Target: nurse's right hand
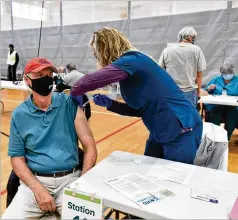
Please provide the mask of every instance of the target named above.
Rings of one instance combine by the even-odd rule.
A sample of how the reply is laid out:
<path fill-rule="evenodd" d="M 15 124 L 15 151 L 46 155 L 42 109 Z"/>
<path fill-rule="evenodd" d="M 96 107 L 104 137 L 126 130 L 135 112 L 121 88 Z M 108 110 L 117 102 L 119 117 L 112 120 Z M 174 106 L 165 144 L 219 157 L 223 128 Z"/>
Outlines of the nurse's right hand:
<path fill-rule="evenodd" d="M 105 95 L 98 94 L 94 94 L 96 95 L 93 95 L 93 100 L 95 104 L 100 106 L 103 107 L 107 107 L 107 108 L 111 106 L 112 104 L 112 100 Z"/>
<path fill-rule="evenodd" d="M 216 86 L 215 84 L 211 84 L 208 88 L 209 91 L 213 90 L 217 87 Z"/>

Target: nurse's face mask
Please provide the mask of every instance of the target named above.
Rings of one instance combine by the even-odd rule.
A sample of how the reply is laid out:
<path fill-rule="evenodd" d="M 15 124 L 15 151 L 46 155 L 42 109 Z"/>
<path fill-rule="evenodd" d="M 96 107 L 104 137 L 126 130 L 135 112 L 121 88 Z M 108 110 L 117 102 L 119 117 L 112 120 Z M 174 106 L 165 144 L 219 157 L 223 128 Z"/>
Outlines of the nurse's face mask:
<path fill-rule="evenodd" d="M 36 73 L 30 73 L 26 75 L 28 79 L 30 79 L 32 83 L 31 87 L 29 84 L 29 86 L 30 88 L 37 93 L 42 96 L 47 96 L 52 92 L 53 88 L 53 73 L 50 69 L 46 69 Z"/>
<path fill-rule="evenodd" d="M 223 79 L 227 81 L 230 81 L 234 76 L 234 74 L 222 74 Z"/>

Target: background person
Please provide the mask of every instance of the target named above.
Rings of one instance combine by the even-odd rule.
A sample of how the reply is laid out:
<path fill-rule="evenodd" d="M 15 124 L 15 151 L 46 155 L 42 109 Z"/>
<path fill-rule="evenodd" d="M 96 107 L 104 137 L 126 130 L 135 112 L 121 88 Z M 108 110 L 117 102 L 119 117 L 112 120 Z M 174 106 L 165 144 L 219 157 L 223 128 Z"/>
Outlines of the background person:
<path fill-rule="evenodd" d="M 16 74 L 17 66 L 19 62 L 19 57 L 18 53 L 14 50 L 14 46 L 13 44 L 9 44 L 8 59 L 7 57 L 8 71 L 7 80 L 10 81 L 16 81 Z"/>
<path fill-rule="evenodd" d="M 226 63 L 220 67 L 220 74 L 222 75 L 213 78 L 208 84 L 206 88 L 206 90 L 209 94 L 216 95 L 220 95 L 225 94 L 228 96 L 238 96 L 238 78 L 234 73 L 234 69 L 235 69 L 233 64 Z M 224 122 L 225 124 L 225 129 L 227 130 L 228 140 L 230 140 L 231 136 L 237 125 L 238 121 L 238 108 L 234 106 L 218 105 L 210 104 L 206 104 L 204 105 L 205 111 L 205 118 L 207 122 L 210 122 L 219 125 Z"/>
<path fill-rule="evenodd" d="M 174 46 L 165 48 L 161 55 L 159 61 L 159 65 L 169 73 L 176 83 L 195 107 L 197 106 L 197 102 L 201 95 L 200 92 L 202 84 L 202 73 L 206 68 L 206 61 L 202 51 L 197 45 L 194 45 L 197 35 L 196 31 L 191 27 L 185 27 L 179 32 L 178 36 L 179 44 Z"/>

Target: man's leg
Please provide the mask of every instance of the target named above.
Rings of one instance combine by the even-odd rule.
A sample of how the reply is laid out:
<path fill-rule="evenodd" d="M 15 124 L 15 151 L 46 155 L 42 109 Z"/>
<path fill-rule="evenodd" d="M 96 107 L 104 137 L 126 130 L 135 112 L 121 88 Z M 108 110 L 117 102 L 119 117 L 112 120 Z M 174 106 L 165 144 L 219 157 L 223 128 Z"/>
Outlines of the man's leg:
<path fill-rule="evenodd" d="M 10 69 L 11 81 L 14 81 L 14 66 L 10 66 Z"/>
<path fill-rule="evenodd" d="M 236 127 L 237 123 L 237 111 L 236 107 L 230 106 L 226 106 L 225 109 L 225 128 L 227 131 L 228 140 L 230 140 L 232 134 Z"/>
<path fill-rule="evenodd" d="M 33 193 L 31 189 L 24 184 L 22 182 L 20 186 L 19 185 L 18 191 L 13 200 L 9 206 L 5 211 L 2 216 L 1 219 L 19 219 L 34 218 L 38 218 L 38 219 L 46 213 L 42 211 L 41 211 L 36 201 Z"/>
<path fill-rule="evenodd" d="M 188 92 L 184 92 L 185 95 L 192 105 L 193 105 L 196 109 L 198 100 L 197 94 L 197 90 L 195 90 Z"/>
<path fill-rule="evenodd" d="M 64 177 L 58 178 L 57 177 L 58 187 L 55 192 L 55 196 L 54 196 L 57 208 L 57 212 L 61 215 L 62 215 L 62 205 L 63 191 L 64 187 L 68 187 L 75 181 L 80 177 L 81 173 L 81 171 L 75 171 L 77 172 L 68 175 Z"/>
<path fill-rule="evenodd" d="M 12 66 L 8 65 L 8 71 L 7 76 L 7 80 L 10 81 L 12 80 L 11 75 L 11 67 Z"/>
<path fill-rule="evenodd" d="M 13 65 L 15 66 L 12 66 L 12 80 L 15 81 L 16 81 L 16 74 L 17 66 Z"/>
<path fill-rule="evenodd" d="M 194 130 L 184 133 L 183 133 L 177 136 L 174 140 L 167 143 L 163 143 L 161 144 L 163 149 L 164 155 L 164 159 L 190 164 L 193 164 L 193 161 L 196 155 L 197 149 L 198 149 L 201 142 L 203 126 L 203 124 L 201 123 L 199 124 L 192 129 Z"/>
<path fill-rule="evenodd" d="M 18 176 L 15 174 L 13 170 L 12 171 L 8 180 L 7 187 L 7 203 L 6 207 L 8 207 L 10 205 L 18 190 L 18 188 L 20 184 Z"/>

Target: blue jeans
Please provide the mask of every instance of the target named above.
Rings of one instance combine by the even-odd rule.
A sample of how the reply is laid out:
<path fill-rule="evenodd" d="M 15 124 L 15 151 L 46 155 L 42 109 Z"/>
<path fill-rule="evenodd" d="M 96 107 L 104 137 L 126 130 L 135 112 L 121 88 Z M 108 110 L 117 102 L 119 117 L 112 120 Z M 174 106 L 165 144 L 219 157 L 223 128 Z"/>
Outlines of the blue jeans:
<path fill-rule="evenodd" d="M 197 90 L 195 90 L 188 92 L 184 92 L 184 93 L 187 98 L 196 109 L 198 100 Z"/>

